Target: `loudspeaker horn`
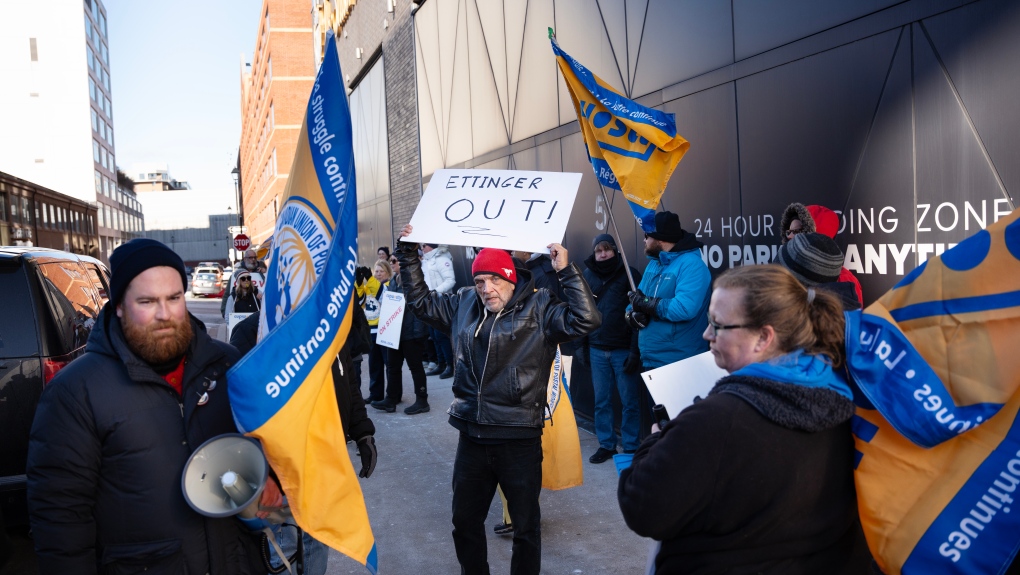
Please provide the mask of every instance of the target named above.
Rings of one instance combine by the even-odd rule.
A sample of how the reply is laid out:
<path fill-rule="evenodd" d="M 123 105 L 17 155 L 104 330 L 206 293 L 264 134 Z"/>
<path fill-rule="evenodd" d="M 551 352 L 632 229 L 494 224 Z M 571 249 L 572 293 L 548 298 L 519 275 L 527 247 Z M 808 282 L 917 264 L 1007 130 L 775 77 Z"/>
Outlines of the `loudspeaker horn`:
<path fill-rule="evenodd" d="M 257 441 L 239 434 L 224 434 L 206 441 L 189 457 L 182 475 L 182 488 L 186 501 L 197 512 L 205 516 L 221 518 L 240 514 L 244 518 L 253 518 L 258 510 L 258 502 L 268 477 L 268 464 L 260 446 Z"/>

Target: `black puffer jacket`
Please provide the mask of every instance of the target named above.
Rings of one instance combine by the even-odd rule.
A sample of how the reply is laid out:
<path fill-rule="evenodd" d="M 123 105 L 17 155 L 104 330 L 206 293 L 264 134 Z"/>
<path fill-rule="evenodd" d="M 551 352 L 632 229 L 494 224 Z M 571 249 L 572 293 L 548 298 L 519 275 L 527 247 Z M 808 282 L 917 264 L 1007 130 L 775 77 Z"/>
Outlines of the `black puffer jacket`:
<path fill-rule="evenodd" d="M 112 306 L 108 303 L 99 315 L 83 356 L 64 368 L 43 391 L 31 430 L 27 475 L 29 510 L 41 574 L 135 573 L 144 570 L 149 574 L 238 574 L 258 572 L 252 566 L 259 566 L 253 539 L 235 518 L 209 519 L 189 508 L 181 489 L 181 475 L 188 457 L 203 441 L 223 433 L 237 433 L 228 400 L 225 372 L 240 357 L 232 346 L 209 338 L 201 321 L 190 317 L 194 333 L 185 367 L 182 396 L 128 348 Z M 199 406 L 203 394 L 208 400 Z"/>
<path fill-rule="evenodd" d="M 854 448 L 850 427 L 854 404 L 833 390 L 805 387 L 751 376 L 733 375 L 721 378 L 707 398 L 692 405 L 641 444 L 630 467 L 621 473 L 617 495 L 627 525 L 640 535 L 663 541 L 656 559 L 656 574 L 698 574 L 855 575 L 869 573 L 871 560 L 859 522 L 853 474 Z"/>
<path fill-rule="evenodd" d="M 557 274 L 565 298 L 562 303 L 546 289 L 535 289 L 529 271 L 518 268 L 518 284 L 511 299 L 495 319 L 490 332 L 487 357 L 476 357 L 472 350 L 476 330 L 487 314 L 473 287 L 467 287 L 449 295 L 430 292 L 425 283 L 415 244 L 400 243 L 396 253 L 400 261 L 402 278 L 409 309 L 431 326 L 451 335 L 456 362 L 453 386 L 454 400 L 448 413 L 455 418 L 475 424 L 542 428 L 546 398 L 546 388 L 557 345 L 586 335 L 600 325 L 601 318 L 589 289 L 576 266 L 571 263 Z M 477 362 L 484 362 L 481 381 L 476 378 L 473 368 Z"/>
<path fill-rule="evenodd" d="M 589 346 L 603 350 L 628 349 L 632 343 L 632 331 L 625 319 L 625 309 L 630 302 L 627 295 L 630 289 L 622 259 L 618 254 L 604 262 L 596 262 L 593 254 L 585 262 L 586 268 L 582 274 L 590 287 L 595 298 L 597 307 L 602 316 L 602 325 L 587 337 Z M 636 286 L 641 280 L 641 273 L 631 267 L 630 270 Z"/>

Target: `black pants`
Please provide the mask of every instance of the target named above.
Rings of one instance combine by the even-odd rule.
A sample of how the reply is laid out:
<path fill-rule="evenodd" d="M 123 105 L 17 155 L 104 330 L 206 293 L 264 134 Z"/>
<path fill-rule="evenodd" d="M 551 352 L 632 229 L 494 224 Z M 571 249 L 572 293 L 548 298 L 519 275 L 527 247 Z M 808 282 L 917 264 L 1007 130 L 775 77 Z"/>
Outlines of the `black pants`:
<path fill-rule="evenodd" d="M 386 397 L 395 403 L 401 401 L 402 391 L 402 365 L 406 361 L 411 372 L 415 395 L 419 398 L 427 399 L 427 377 L 422 361 L 425 344 L 425 338 L 401 340 L 399 349 L 387 349 L 387 372 L 386 376 L 387 380 Z"/>
<path fill-rule="evenodd" d="M 384 397 L 385 374 L 386 360 L 388 348 L 377 344 L 376 341 L 377 334 L 371 334 L 372 344 L 368 359 L 370 380 L 369 391 L 369 399 L 372 401 L 381 401 Z"/>
<path fill-rule="evenodd" d="M 540 510 L 539 501 L 542 478 L 542 451 L 541 438 L 507 440 L 497 444 L 480 444 L 461 434 L 453 470 L 453 537 L 462 575 L 489 575 L 485 528 L 484 523 L 498 483 L 506 497 L 509 512 L 514 529 L 510 575 L 536 575 L 540 572 L 541 556 Z"/>

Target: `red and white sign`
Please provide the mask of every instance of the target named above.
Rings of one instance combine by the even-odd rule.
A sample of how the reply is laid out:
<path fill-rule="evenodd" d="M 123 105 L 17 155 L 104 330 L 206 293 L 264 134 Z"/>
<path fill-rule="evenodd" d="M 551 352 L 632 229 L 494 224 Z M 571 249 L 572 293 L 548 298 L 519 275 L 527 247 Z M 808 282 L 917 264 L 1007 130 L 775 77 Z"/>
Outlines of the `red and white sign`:
<path fill-rule="evenodd" d="M 239 234 L 235 236 L 233 242 L 234 248 L 239 251 L 243 251 L 248 249 L 251 244 L 250 240 L 247 235 L 243 234 Z"/>

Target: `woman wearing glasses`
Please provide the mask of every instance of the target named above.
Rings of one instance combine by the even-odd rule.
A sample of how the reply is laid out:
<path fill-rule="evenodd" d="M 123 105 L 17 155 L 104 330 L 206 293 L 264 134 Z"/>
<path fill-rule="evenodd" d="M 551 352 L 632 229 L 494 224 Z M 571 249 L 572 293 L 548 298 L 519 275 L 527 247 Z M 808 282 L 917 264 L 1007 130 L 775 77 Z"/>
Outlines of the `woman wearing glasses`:
<path fill-rule="evenodd" d="M 231 312 L 236 313 L 258 313 L 260 306 L 260 299 L 261 295 L 253 282 L 251 273 L 247 271 L 240 271 L 234 289 L 230 295 L 232 301 Z"/>
<path fill-rule="evenodd" d="M 805 287 L 787 271 L 777 265 L 735 267 L 716 279 L 704 334 L 717 365 L 731 374 L 719 380 L 706 398 L 689 407 L 640 445 L 631 467 L 621 473 L 618 495 L 623 517 L 636 533 L 662 541 L 655 562 L 655 573 L 869 573 L 870 557 L 860 528 L 853 477 L 854 449 L 849 422 L 854 412 L 851 391 L 840 369 L 845 360 L 842 304 L 832 294 Z"/>

